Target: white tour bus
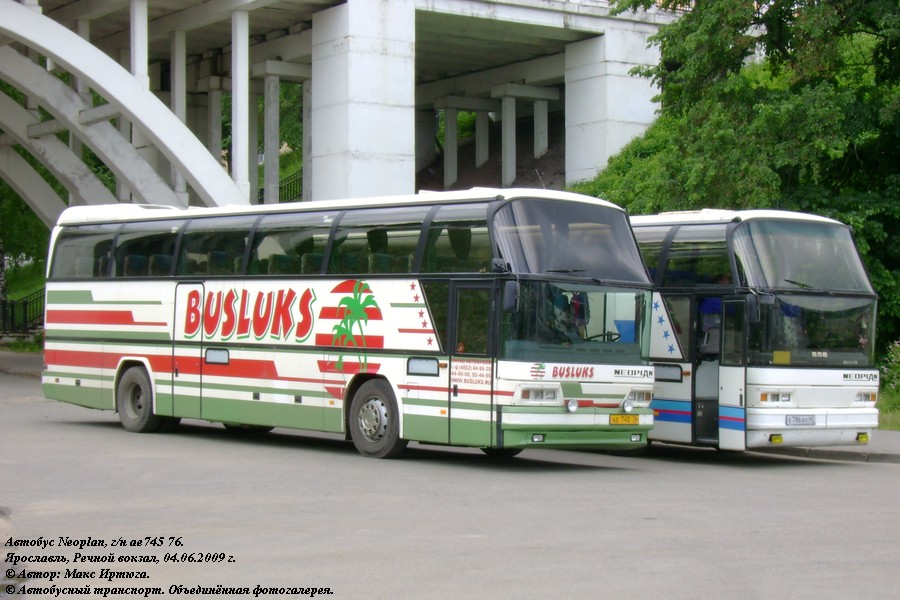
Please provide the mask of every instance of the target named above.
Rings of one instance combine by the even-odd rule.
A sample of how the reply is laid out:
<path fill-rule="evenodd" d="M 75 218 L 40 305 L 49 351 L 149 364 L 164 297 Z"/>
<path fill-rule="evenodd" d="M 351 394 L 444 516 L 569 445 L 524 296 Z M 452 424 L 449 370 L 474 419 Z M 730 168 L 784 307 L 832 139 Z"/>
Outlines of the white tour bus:
<path fill-rule="evenodd" d="M 655 423 L 650 439 L 736 450 L 781 446 L 865 445 L 878 424 L 876 404 L 879 376 L 874 360 L 876 309 L 877 299 L 847 226 L 824 217 L 774 210 L 700 210 L 630 218 L 654 285 L 651 355 L 656 377 L 653 403 Z"/>
<path fill-rule="evenodd" d="M 72 207 L 63 213 L 52 234 L 48 267 L 44 388 L 47 397 L 98 409 L 116 410 L 124 427 L 134 432 L 160 431 L 187 417 L 220 422 L 233 429 L 288 427 L 344 434 L 365 456 L 386 457 L 399 453 L 409 441 L 480 448 L 492 455 L 512 455 L 528 447 L 626 449 L 644 446 L 652 423 L 653 372 L 648 360 L 651 286 L 625 212 L 611 203 L 563 192 L 477 189 L 472 191 L 265 206 L 185 209 L 131 205 Z"/>

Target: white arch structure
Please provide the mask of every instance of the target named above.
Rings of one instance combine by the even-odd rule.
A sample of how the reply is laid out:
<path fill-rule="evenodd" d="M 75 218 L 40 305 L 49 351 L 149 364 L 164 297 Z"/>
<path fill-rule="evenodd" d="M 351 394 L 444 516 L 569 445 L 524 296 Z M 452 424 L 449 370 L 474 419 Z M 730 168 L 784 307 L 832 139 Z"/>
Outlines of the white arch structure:
<path fill-rule="evenodd" d="M 102 113 L 105 119 L 92 122 L 99 109 L 90 106 L 73 90 L 9 45 L 0 47 L 0 77 L 34 98 L 63 125 L 93 150 L 110 168 L 138 202 L 175 205 L 184 205 L 184 201 L 107 119 L 121 115 L 137 127 L 184 177 L 204 205 L 248 204 L 248 200 L 206 148 L 166 105 L 127 71 L 96 47 L 73 32 L 29 7 L 12 0 L 0 0 L 0 34 L 46 56 L 89 85 L 107 100 L 109 109 Z M 72 170 L 72 159 L 80 160 L 71 153 L 65 153 L 51 140 L 58 129 L 42 134 L 34 116 L 17 113 L 18 117 L 5 114 L 0 122 L 7 133 L 26 148 L 62 181 L 70 192 L 90 203 L 110 201 L 111 196 L 99 192 L 81 167 Z M 36 178 L 21 173 L 21 163 L 11 156 L 12 148 L 3 147 L 3 176 L 42 218 L 54 220 L 63 205 L 62 200 L 52 201 Z M 14 126 L 10 121 L 23 117 L 31 126 Z"/>

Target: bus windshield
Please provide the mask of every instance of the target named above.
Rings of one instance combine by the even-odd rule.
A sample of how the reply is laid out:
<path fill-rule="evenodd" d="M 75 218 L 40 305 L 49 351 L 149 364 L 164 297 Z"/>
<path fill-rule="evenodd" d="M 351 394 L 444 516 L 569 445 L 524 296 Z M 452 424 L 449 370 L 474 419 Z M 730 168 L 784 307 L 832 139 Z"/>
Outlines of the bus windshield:
<path fill-rule="evenodd" d="M 801 366 L 874 367 L 874 337 L 877 300 L 873 298 L 826 296 L 797 293 L 762 297 L 759 308 L 760 324 L 750 328 L 749 349 L 749 363 L 757 366 L 780 365 Z"/>
<path fill-rule="evenodd" d="M 852 239 L 849 229 L 843 225 L 820 222 L 785 220 L 754 220 L 743 223 L 734 231 L 733 248 L 743 283 L 751 288 L 767 289 L 874 293 Z"/>
<path fill-rule="evenodd" d="M 557 200 L 530 198 L 510 201 L 498 210 L 492 222 L 492 231 L 502 258 L 509 263 L 512 271 L 521 274 L 558 273 L 606 281 L 637 283 L 649 285 L 649 279 L 636 246 L 625 213 L 620 210 L 598 204 L 566 202 Z"/>
<path fill-rule="evenodd" d="M 520 280 L 516 292 L 511 286 L 504 291 L 507 296 L 515 294 L 515 298 L 504 298 L 505 305 L 511 306 L 518 300 L 517 309 L 504 312 L 501 335 L 502 343 L 501 358 L 508 360 L 619 364 L 638 364 L 645 360 L 648 347 L 649 291 L 607 287 L 592 283 Z"/>

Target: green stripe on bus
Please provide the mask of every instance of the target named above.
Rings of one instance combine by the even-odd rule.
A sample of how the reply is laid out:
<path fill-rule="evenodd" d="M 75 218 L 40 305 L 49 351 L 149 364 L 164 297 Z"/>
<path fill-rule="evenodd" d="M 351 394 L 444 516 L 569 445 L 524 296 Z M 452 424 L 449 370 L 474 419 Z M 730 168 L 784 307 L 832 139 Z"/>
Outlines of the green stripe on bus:
<path fill-rule="evenodd" d="M 99 301 L 94 300 L 91 290 L 51 290 L 47 292 L 47 304 L 93 304 L 116 305 L 162 305 L 163 301 L 143 301 L 131 300 L 113 301 L 111 300 Z"/>
<path fill-rule="evenodd" d="M 56 329 L 46 336 L 47 341 L 64 340 L 85 340 L 108 341 L 112 343 L 129 341 L 142 342 L 167 342 L 171 341 L 171 335 L 167 332 L 103 331 L 67 330 L 60 330 Z"/>

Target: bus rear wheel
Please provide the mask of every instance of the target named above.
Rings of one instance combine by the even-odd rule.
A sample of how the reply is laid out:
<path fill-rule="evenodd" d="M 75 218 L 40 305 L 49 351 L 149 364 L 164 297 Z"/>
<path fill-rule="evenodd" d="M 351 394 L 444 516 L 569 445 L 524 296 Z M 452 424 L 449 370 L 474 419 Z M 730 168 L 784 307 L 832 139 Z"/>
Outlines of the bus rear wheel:
<path fill-rule="evenodd" d="M 389 458 L 399 455 L 405 448 L 408 441 L 400 439 L 399 430 L 400 420 L 396 401 L 389 385 L 383 380 L 375 379 L 364 383 L 356 392 L 350 405 L 349 424 L 351 438 L 358 451 L 365 456 L 376 458 Z"/>
<path fill-rule="evenodd" d="M 151 433 L 160 430 L 166 422 L 166 418 L 154 414 L 151 380 L 143 367 L 132 367 L 127 369 L 121 378 L 117 387 L 116 400 L 116 406 L 121 424 L 128 431 L 140 433 Z"/>

